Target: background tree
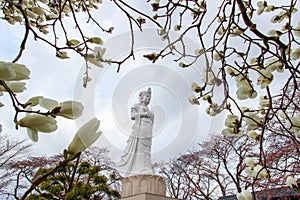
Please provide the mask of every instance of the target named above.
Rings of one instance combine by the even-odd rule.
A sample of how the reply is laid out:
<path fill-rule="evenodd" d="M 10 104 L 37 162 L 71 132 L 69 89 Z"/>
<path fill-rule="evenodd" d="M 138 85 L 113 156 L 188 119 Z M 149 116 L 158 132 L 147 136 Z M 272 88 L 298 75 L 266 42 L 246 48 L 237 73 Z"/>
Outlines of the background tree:
<path fill-rule="evenodd" d="M 226 167 L 233 170 L 235 166 L 236 156 L 233 156 L 234 153 L 231 145 L 233 141 L 229 142 L 226 138 L 220 137 L 213 137 L 211 140 L 203 144 L 199 145 L 199 149 L 187 153 L 175 159 L 173 159 L 166 163 L 165 162 L 158 164 L 158 171 L 165 177 L 167 184 L 168 192 L 171 197 L 183 199 L 215 199 L 223 195 L 227 195 L 231 193 L 236 181 L 235 170 L 226 171 Z M 240 138 L 235 138 L 235 140 Z"/>
<path fill-rule="evenodd" d="M 299 165 L 298 155 L 294 154 L 297 148 L 289 144 L 282 146 L 274 145 L 273 140 L 269 141 L 268 153 L 266 154 L 267 162 L 265 166 L 260 165 L 259 160 L 260 153 L 259 142 L 252 139 L 245 135 L 240 137 L 232 136 L 212 136 L 210 140 L 204 143 L 199 145 L 199 149 L 185 154 L 175 159 L 157 164 L 157 169 L 165 178 L 167 182 L 168 193 L 171 197 L 189 199 L 215 199 L 221 196 L 234 195 L 237 190 L 240 194 L 245 189 L 256 191 L 264 191 L 264 195 L 270 191 L 268 195 L 272 195 L 275 190 L 270 190 L 276 188 L 285 186 L 287 175 L 294 175 L 299 173 L 295 167 Z"/>
<path fill-rule="evenodd" d="M 10 167 L 10 163 L 14 161 L 21 160 L 24 156 L 28 156 L 27 155 L 30 150 L 31 145 L 26 142 L 28 141 L 24 140 L 19 140 L 10 136 L 5 135 L 0 131 L 1 135 L 0 140 L 0 190 L 0 198 L 4 198 L 8 196 L 9 196 L 8 190 L 9 191 L 11 186 L 11 182 L 15 180 L 17 175 L 17 170 Z"/>
<path fill-rule="evenodd" d="M 119 175 L 117 171 L 113 168 L 113 164 L 107 159 L 107 150 L 95 147 L 87 150 L 79 157 L 75 160 L 67 163 L 67 164 L 60 167 L 53 173 L 43 179 L 39 185 L 35 185 L 33 190 L 28 194 L 28 199 L 38 199 L 42 198 L 55 199 L 115 199 L 120 196 L 119 192 L 120 190 Z M 18 172 L 14 194 L 10 194 L 17 199 L 20 198 L 34 184 L 34 180 L 52 170 L 63 158 L 62 154 L 57 156 L 45 157 L 33 157 L 19 161 L 15 161 L 9 165 Z"/>

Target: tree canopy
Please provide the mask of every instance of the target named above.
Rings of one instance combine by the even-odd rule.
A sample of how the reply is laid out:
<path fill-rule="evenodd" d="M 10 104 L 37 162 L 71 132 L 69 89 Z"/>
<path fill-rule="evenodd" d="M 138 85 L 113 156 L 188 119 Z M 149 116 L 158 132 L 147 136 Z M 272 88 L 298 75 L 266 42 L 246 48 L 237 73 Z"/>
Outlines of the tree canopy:
<path fill-rule="evenodd" d="M 21 40 L 16 41 L 13 58 L 2 56 L 0 62 L 0 106 L 8 106 L 14 114 L 11 121 L 17 128 L 26 128 L 28 136 L 34 142 L 38 141 L 40 132 L 47 133 L 56 131 L 59 126 L 65 125 L 57 123 L 61 117 L 73 120 L 78 119 L 84 112 L 85 105 L 76 100 L 61 100 L 56 93 L 58 99 L 41 96 L 32 92 L 27 100 L 18 95 L 27 93 L 32 88 L 26 88 L 26 80 L 40 78 L 33 75 L 32 67 L 22 60 L 26 55 L 26 48 L 36 41 L 55 52 L 50 57 L 54 56 L 66 63 L 74 57 L 81 58 L 85 65 L 82 74 L 82 86 L 87 88 L 92 80 L 92 68 L 108 68 L 115 67 L 117 72 L 122 71 L 122 66 L 129 62 L 134 62 L 137 56 L 142 57 L 145 61 L 154 64 L 171 60 L 174 66 L 186 70 L 193 67 L 201 69 L 201 79 L 190 81 L 191 96 L 183 97 L 197 108 L 202 107 L 206 110 L 206 114 L 212 117 L 225 114 L 226 118 L 219 126 L 223 127 L 221 133 L 225 136 L 247 137 L 257 145 L 255 166 L 247 166 L 265 171 L 275 168 L 280 169 L 286 161 L 295 158 L 286 154 L 275 163 L 269 163 L 268 156 L 273 155 L 271 150 L 274 144 L 269 142 L 289 144 L 299 150 L 300 115 L 299 110 L 299 64 L 300 54 L 299 39 L 300 35 L 299 4 L 298 0 L 270 1 L 224 0 L 208 2 L 203 0 L 199 1 L 178 0 L 174 1 L 122 1 L 82 0 L 78 1 L 68 0 L 61 1 L 49 0 L 1 0 L 0 5 L 3 28 L 12 26 L 21 31 Z M 98 130 L 100 123 L 96 118 L 90 120 L 78 130 L 65 153 L 66 161 L 72 160 L 93 143 L 101 134 Z M 163 41 L 163 45 L 158 49 L 145 51 L 142 56 L 138 54 L 136 31 L 143 32 L 148 27 L 156 30 L 156 37 Z M 104 46 L 107 38 L 125 31 L 129 32 L 131 38 L 114 46 Z M 111 56 L 108 52 L 113 52 L 122 47 L 127 48 L 121 58 Z M 92 127 L 91 135 L 83 137 L 82 131 Z M 198 46 L 192 50 L 187 38 L 191 38 Z M 299 173 L 290 173 L 289 179 L 298 177 Z M 74 150 L 74 144 L 81 144 L 80 148 Z M 113 13 L 118 13 L 118 18 L 110 17 Z M 241 156 L 241 163 L 247 162 L 245 157 Z M 94 27 L 96 31 L 89 31 L 90 26 Z M 237 187 L 237 192 L 244 194 L 241 189 Z M 145 35 L 144 42 L 151 38 Z M 60 66 L 52 66 L 55 71 Z M 202 66 L 197 65 L 201 59 Z M 0 42 L 6 44 L 6 40 Z M 52 77 L 54 81 L 58 77 Z M 292 184 L 294 188 L 299 187 Z"/>

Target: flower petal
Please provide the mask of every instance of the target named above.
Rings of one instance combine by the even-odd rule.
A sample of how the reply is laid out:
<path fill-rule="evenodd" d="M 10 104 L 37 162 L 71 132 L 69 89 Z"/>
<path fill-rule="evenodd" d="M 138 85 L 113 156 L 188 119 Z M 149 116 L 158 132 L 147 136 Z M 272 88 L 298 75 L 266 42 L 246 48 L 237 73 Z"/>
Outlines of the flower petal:
<path fill-rule="evenodd" d="M 27 128 L 27 134 L 30 139 L 34 142 L 37 142 L 38 140 L 38 132 L 36 130 L 29 128 Z"/>
<path fill-rule="evenodd" d="M 80 102 L 74 101 L 66 101 L 59 104 L 58 107 L 60 107 L 60 111 L 57 114 L 57 115 L 65 117 L 65 118 L 74 119 L 78 118 L 82 114 L 84 107 Z"/>
<path fill-rule="evenodd" d="M 24 104 L 29 105 L 32 107 L 33 107 L 39 104 L 40 99 L 44 98 L 41 96 L 36 96 L 31 98 Z"/>
<path fill-rule="evenodd" d="M 39 114 L 32 114 L 21 119 L 18 123 L 21 127 L 25 127 L 33 129 L 39 132 L 50 133 L 50 132 L 54 132 L 57 128 L 56 120 L 53 117 L 41 115 Z"/>
<path fill-rule="evenodd" d="M 50 110 L 51 110 L 56 107 L 57 107 L 58 103 L 57 101 L 52 99 L 47 98 L 43 98 L 39 100 L 39 105 L 44 108 Z"/>
<path fill-rule="evenodd" d="M 68 152 L 72 154 L 75 154 L 82 151 L 90 146 L 100 137 L 101 133 L 102 132 L 97 132 L 97 128 L 98 129 L 100 125 L 100 121 L 96 118 L 93 118 L 93 119 L 84 124 L 77 132 L 74 136 L 71 142 L 68 147 Z"/>
<path fill-rule="evenodd" d="M 8 63 L 9 66 L 15 71 L 16 75 L 16 77 L 10 80 L 19 81 L 17 80 L 22 80 L 29 79 L 30 71 L 26 66 L 22 64 L 12 63 Z"/>
<path fill-rule="evenodd" d="M 73 154 L 77 154 L 76 153 L 84 151 L 85 148 L 81 140 L 77 134 L 75 134 L 72 140 L 68 146 L 68 149 L 67 149 L 69 153 Z"/>
<path fill-rule="evenodd" d="M 0 62 L 0 80 L 2 80 L 6 81 L 11 80 L 16 77 L 16 74 L 14 70 L 10 67 L 9 66 L 7 62 L 1 61 Z"/>

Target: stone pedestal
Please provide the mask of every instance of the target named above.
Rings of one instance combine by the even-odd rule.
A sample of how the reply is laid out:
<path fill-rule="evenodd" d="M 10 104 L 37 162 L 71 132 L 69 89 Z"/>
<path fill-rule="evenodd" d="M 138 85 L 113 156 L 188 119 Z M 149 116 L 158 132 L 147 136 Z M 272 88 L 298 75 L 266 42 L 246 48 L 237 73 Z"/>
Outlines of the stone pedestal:
<path fill-rule="evenodd" d="M 161 176 L 153 175 L 134 175 L 132 176 L 126 177 L 121 180 L 122 184 L 122 189 L 121 200 L 177 200 L 177 199 L 166 197 L 166 185 L 164 180 Z"/>
<path fill-rule="evenodd" d="M 146 193 L 155 195 L 164 196 L 166 195 L 166 187 L 164 179 L 162 177 L 155 175 L 133 175 L 135 176 L 131 176 L 123 178 L 121 182 L 122 182 L 122 198 L 138 195 Z"/>
<path fill-rule="evenodd" d="M 121 200 L 178 200 L 173 198 L 157 195 L 145 193 L 141 194 L 127 197 L 121 198 Z"/>

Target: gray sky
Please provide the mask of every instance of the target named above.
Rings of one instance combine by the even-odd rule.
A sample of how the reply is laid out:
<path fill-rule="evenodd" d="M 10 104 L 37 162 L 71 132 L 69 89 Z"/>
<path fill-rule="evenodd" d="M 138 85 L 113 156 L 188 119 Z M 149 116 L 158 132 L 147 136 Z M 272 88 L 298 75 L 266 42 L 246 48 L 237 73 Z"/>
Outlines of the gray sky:
<path fill-rule="evenodd" d="M 27 90 L 17 96 L 23 102 L 34 96 L 42 96 L 55 99 L 59 102 L 72 99 L 83 102 L 85 109 L 83 116 L 74 121 L 61 118 L 57 118 L 59 128 L 56 132 L 47 134 L 39 133 L 39 142 L 35 143 L 33 147 L 35 153 L 39 155 L 61 153 L 67 146 L 78 128 L 90 118 L 96 116 L 101 122 L 102 137 L 94 145 L 106 146 L 114 153 L 113 158 L 118 159 L 120 153 L 125 147 L 127 138 L 133 123 L 129 118 L 129 110 L 132 104 L 136 102 L 139 91 L 148 87 L 152 87 L 153 95 L 150 107 L 155 113 L 155 119 L 153 145 L 153 155 L 154 159 L 171 156 L 177 153 L 181 153 L 189 147 L 205 138 L 208 132 L 207 124 L 211 121 L 210 117 L 203 114 L 205 109 L 190 105 L 187 99 L 192 93 L 190 86 L 192 82 L 201 80 L 202 66 L 186 70 L 182 70 L 171 58 L 153 64 L 141 56 L 145 53 L 150 53 L 159 50 L 164 44 L 157 35 L 156 29 L 144 30 L 143 35 L 136 35 L 136 60 L 131 60 L 123 65 L 121 71 L 117 75 L 115 66 L 106 66 L 102 69 L 92 66 L 90 73 L 92 80 L 86 89 L 82 88 L 83 67 L 84 61 L 77 55 L 70 53 L 71 59 L 61 60 L 55 58 L 55 51 L 41 42 L 36 42 L 30 37 L 20 62 L 26 65 L 31 71 L 30 80 L 26 81 Z M 102 16 L 109 15 L 110 17 L 104 17 L 103 24 L 108 27 L 115 26 L 114 34 L 102 37 L 107 48 L 105 58 L 120 59 L 126 55 L 131 44 L 129 34 L 126 23 L 120 23 L 120 19 L 126 22 L 124 15 L 112 8 L 106 7 Z M 0 60 L 11 61 L 16 55 L 18 47 L 24 33 L 19 25 L 11 26 L 0 20 L 0 26 L 7 28 L 1 30 L 1 37 Z M 17 130 L 14 129 L 13 112 L 8 96 L 4 95 L 0 100 L 6 105 L 1 108 L 0 122 L 3 126 L 3 132 L 12 134 L 19 138 L 27 137 L 26 129 L 21 127 Z M 82 23 L 85 30 L 92 36 L 98 36 L 100 32 L 90 25 Z M 197 47 L 191 39 L 189 49 L 192 53 Z M 70 39 L 78 33 L 68 32 Z M 19 119 L 23 116 L 19 114 Z"/>

